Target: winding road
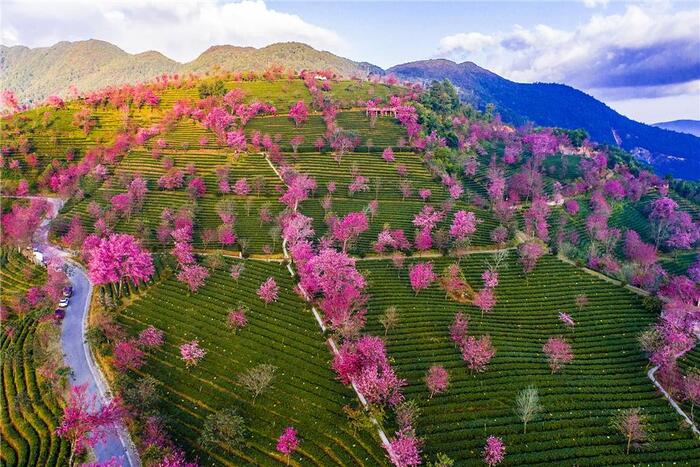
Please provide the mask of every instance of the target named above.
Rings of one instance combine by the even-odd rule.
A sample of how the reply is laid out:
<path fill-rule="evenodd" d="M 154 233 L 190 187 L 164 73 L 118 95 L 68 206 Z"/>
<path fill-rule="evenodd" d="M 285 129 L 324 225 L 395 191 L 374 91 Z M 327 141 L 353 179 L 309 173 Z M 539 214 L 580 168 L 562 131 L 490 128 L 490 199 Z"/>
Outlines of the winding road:
<path fill-rule="evenodd" d="M 95 396 L 100 405 L 112 398 L 104 376 L 96 363 L 85 337 L 92 285 L 83 267 L 71 259 L 69 253 L 51 244 L 48 240 L 49 223 L 56 217 L 63 204 L 63 200 L 56 198 L 43 198 L 51 204 L 51 209 L 34 236 L 34 247 L 43 253 L 45 259 L 61 257 L 69 264 L 68 275 L 73 288 L 73 293 L 61 329 L 61 345 L 63 350 L 65 363 L 71 368 L 71 385 L 86 384 L 88 393 Z M 93 451 L 95 458 L 98 462 L 104 462 L 114 458 L 119 459 L 123 467 L 139 467 L 141 464 L 136 450 L 125 427 L 120 424 L 107 430 L 105 439 L 94 446 Z"/>

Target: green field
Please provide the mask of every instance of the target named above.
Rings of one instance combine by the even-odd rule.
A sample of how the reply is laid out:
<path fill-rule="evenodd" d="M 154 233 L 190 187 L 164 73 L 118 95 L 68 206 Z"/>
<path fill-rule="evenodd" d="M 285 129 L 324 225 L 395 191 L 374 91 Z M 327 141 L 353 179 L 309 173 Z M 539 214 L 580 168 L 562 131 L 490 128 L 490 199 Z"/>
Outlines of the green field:
<path fill-rule="evenodd" d="M 477 308 L 446 300 L 444 292 L 436 285 L 415 295 L 410 288 L 406 270 L 398 274 L 389 261 L 367 261 L 359 264 L 371 282 L 369 330 L 382 336 L 385 332 L 377 320 L 385 308 L 394 304 L 399 310 L 399 326 L 387 336 L 388 349 L 399 375 L 408 379 L 407 397 L 418 402 L 422 410 L 416 430 L 426 441 L 424 458 L 430 459 L 438 452 L 446 453 L 461 465 L 477 465 L 481 462 L 480 451 L 487 435 L 502 436 L 508 448 L 506 461 L 510 465 L 532 465 L 540 463 L 559 465 L 666 464 L 700 458 L 700 443 L 687 428 L 680 428 L 680 419 L 664 398 L 658 396 L 646 375 L 647 361 L 637 345 L 637 335 L 656 318 L 644 310 L 637 296 L 548 256 L 543 258 L 528 279 L 523 276 L 521 267 L 511 258 L 496 290 L 498 303 L 492 313 L 482 319 Z M 459 352 L 449 337 L 448 328 L 456 311 L 466 311 L 470 317 L 470 335 L 490 334 L 497 352 L 485 373 L 472 375 L 461 360 Z M 611 416 L 618 410 L 638 406 L 651 416 L 656 440 L 640 452 L 624 455 L 624 441 L 609 425 Z M 565 335 L 573 347 L 574 361 L 559 374 L 551 374 L 541 350 L 547 337 Z M 516 393 L 530 385 L 538 387 L 544 411 L 536 421 L 529 423 L 526 435 L 513 410 Z M 440 363 L 450 372 L 451 384 L 448 391 L 429 400 L 423 379 L 428 367 Z M 482 286 L 480 277 L 487 255 L 471 255 L 461 262 L 467 279 L 475 288 Z M 569 312 L 577 322 L 574 332 L 564 330 L 557 316 L 560 311 Z M 581 293 L 588 295 L 589 303 L 581 312 L 574 307 L 574 298 Z M 436 271 L 449 264 L 445 257 L 435 261 Z"/>
<path fill-rule="evenodd" d="M 264 465 L 283 460 L 275 451 L 276 440 L 285 426 L 293 425 L 298 429 L 301 441 L 300 448 L 291 459 L 300 465 L 380 465 L 386 463 L 384 453 L 377 441 L 363 432 L 354 433 L 342 411 L 343 405 L 355 403 L 354 392 L 338 383 L 329 367 L 330 353 L 316 322 L 304 303 L 291 291 L 292 283 L 287 270 L 277 263 L 245 261 L 245 270 L 237 282 L 233 281 L 226 270 L 214 272 L 197 294 L 188 294 L 184 286 L 171 276 L 152 286 L 120 314 L 118 321 L 134 334 L 148 325 L 153 325 L 165 331 L 166 343 L 148 361 L 142 371 L 155 377 L 162 385 L 163 401 L 161 412 L 171 419 L 173 436 L 192 456 L 199 455 L 201 462 L 231 465 Z M 196 441 L 205 416 L 221 408 L 235 408 L 246 418 L 250 432 L 245 449 L 234 451 L 204 452 Z M 237 381 L 237 374 L 260 363 L 269 363 L 278 367 L 272 388 L 255 401 Z M 179 358 L 178 345 L 197 337 L 208 353 L 199 366 L 187 371 Z M 236 334 L 225 326 L 227 311 L 240 303 L 249 307 L 248 326 Z M 279 301 L 267 306 L 255 295 L 256 288 L 269 276 L 274 276 L 280 288 Z"/>
<path fill-rule="evenodd" d="M 54 432 L 62 412 L 59 401 L 38 375 L 35 360 L 36 345 L 35 336 L 38 326 L 54 326 L 48 323 L 38 324 L 38 312 L 32 312 L 22 317 L 13 317 L 3 320 L 3 327 L 6 332 L 9 327 L 14 328 L 14 334 L 11 338 L 3 331 L 0 341 L 0 353 L 2 373 L 2 382 L 0 394 L 0 457 L 2 465 L 11 466 L 66 465 L 71 454 L 68 442 L 56 436 Z M 4 248 L 0 251 L 0 288 L 2 292 L 2 306 L 6 307 L 11 300 L 24 294 L 30 287 L 42 284 L 46 275 L 43 269 L 34 265 L 14 250 L 10 251 Z"/>

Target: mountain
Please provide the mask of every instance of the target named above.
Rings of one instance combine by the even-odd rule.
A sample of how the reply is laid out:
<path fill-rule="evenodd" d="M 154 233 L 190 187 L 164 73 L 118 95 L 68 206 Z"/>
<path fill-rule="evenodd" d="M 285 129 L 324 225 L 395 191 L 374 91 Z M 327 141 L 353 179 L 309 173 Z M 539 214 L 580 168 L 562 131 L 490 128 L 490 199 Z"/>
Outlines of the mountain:
<path fill-rule="evenodd" d="M 504 121 L 519 125 L 530 122 L 544 126 L 553 126 L 573 129 L 584 128 L 593 140 L 604 143 L 617 144 L 654 166 L 655 170 L 662 175 L 670 173 L 677 177 L 689 179 L 700 179 L 700 138 L 640 123 L 623 116 L 586 93 L 566 85 L 549 83 L 519 83 L 508 80 L 471 62 L 458 63 L 442 59 L 411 62 L 395 66 L 386 71 L 402 78 L 425 81 L 448 78 L 459 90 L 463 100 L 482 110 L 491 102 Z"/>
<path fill-rule="evenodd" d="M 677 132 L 691 134 L 700 137 L 700 121 L 687 119 L 683 119 L 681 120 L 677 120 L 665 122 L 654 123 L 653 126 Z"/>
<path fill-rule="evenodd" d="M 204 73 L 216 66 L 222 70 L 261 71 L 273 64 L 297 70 L 308 69 L 330 69 L 343 76 L 366 76 L 371 73 L 383 74 L 383 69 L 370 64 L 357 62 L 295 42 L 273 44 L 264 48 L 240 47 L 225 45 L 211 47 L 194 60 L 183 64 L 170 59 L 158 52 L 151 51 L 138 54 L 130 54 L 108 42 L 96 40 L 60 42 L 50 47 L 32 48 L 21 46 L 8 47 L 0 44 L 0 61 L 1 89 L 13 89 L 21 101 L 39 102 L 51 94 L 66 95 L 71 85 L 75 85 L 79 91 L 89 91 L 116 84 L 131 83 L 147 80 L 164 73 Z"/>

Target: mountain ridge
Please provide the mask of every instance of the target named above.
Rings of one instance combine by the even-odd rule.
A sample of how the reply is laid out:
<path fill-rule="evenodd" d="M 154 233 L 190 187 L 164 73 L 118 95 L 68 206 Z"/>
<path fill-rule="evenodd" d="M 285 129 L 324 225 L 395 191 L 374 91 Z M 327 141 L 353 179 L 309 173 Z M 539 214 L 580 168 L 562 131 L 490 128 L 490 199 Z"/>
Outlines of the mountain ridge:
<path fill-rule="evenodd" d="M 52 94 L 67 95 L 72 84 L 82 92 L 95 90 L 110 85 L 147 81 L 165 73 L 205 73 L 215 67 L 228 71 L 261 71 L 273 64 L 297 70 L 306 69 L 330 69 L 342 76 L 366 76 L 371 73 L 384 74 L 382 69 L 366 62 L 358 62 L 324 51 L 317 50 L 308 45 L 297 42 L 276 43 L 261 48 L 220 45 L 211 46 L 192 61 L 181 63 L 153 50 L 132 54 L 107 41 L 91 39 L 82 41 L 62 41 L 48 47 L 32 48 L 20 45 L 12 46 L 0 45 L 0 70 L 3 89 L 12 89 L 22 101 L 39 102 Z"/>
<path fill-rule="evenodd" d="M 681 178 L 700 178 L 700 138 L 689 134 L 678 133 L 638 122 L 620 114 L 602 102 L 580 90 L 564 84 L 554 83 L 520 83 L 506 79 L 471 62 L 458 63 L 444 59 L 431 59 L 397 65 L 386 71 L 404 79 L 416 79 L 425 81 L 448 78 L 458 89 L 461 99 L 482 110 L 489 104 L 494 104 L 504 121 L 517 125 L 532 123 L 537 125 L 586 130 L 592 139 L 600 142 L 619 146 L 634 153 L 638 158 L 653 165 L 659 174 L 670 173 Z"/>

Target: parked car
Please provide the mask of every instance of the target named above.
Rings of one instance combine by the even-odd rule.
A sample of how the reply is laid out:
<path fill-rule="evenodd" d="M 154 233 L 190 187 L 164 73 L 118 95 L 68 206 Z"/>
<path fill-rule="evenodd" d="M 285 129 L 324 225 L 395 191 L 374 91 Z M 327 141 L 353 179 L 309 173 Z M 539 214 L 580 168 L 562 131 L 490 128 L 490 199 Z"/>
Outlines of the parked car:
<path fill-rule="evenodd" d="M 65 297 L 59 301 L 59 307 L 64 308 L 65 308 L 68 306 L 69 302 L 68 298 L 65 298 Z"/>
<path fill-rule="evenodd" d="M 68 298 L 72 296 L 73 292 L 73 290 L 72 286 L 68 286 L 63 288 L 63 297 L 64 297 Z"/>
<path fill-rule="evenodd" d="M 62 321 L 65 316 L 65 310 L 61 308 L 59 308 L 55 310 L 54 315 L 54 319 L 57 321 Z"/>

